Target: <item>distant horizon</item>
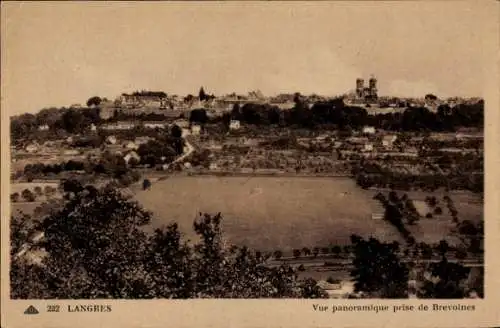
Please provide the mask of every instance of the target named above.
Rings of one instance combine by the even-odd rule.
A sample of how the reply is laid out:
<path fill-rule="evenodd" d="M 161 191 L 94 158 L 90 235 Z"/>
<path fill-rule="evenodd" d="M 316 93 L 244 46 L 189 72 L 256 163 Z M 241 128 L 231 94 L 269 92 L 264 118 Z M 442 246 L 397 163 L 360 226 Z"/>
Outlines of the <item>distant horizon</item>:
<path fill-rule="evenodd" d="M 233 93 L 244 94 L 258 89 L 267 97 L 284 93 L 316 94 L 328 97 L 346 94 L 354 89 L 356 78 L 364 78 L 366 82 L 372 74 L 377 77 L 380 97 L 420 98 L 430 93 L 442 99 L 452 97 L 467 98 L 484 97 L 485 77 L 488 73 L 486 56 L 490 45 L 485 35 L 493 33 L 496 26 L 489 6 L 474 2 L 379 2 L 376 6 L 371 2 L 317 2 L 311 3 L 283 2 L 171 3 L 137 3 L 119 2 L 107 3 L 10 2 L 2 4 L 2 111 L 7 111 L 10 116 L 26 113 L 34 113 L 44 108 L 85 104 L 88 98 L 95 96 L 113 99 L 125 92 L 140 90 L 156 90 L 178 95 L 197 94 L 200 86 L 204 86 L 207 93 L 221 95 Z"/>
<path fill-rule="evenodd" d="M 47 105 L 35 110 L 22 113 L 9 113 L 9 116 L 17 116 L 25 114 L 36 114 L 42 110 L 53 108 L 70 108 L 73 106 L 78 105 L 86 108 L 86 103 L 89 98 L 93 97 L 93 95 L 89 95 L 84 101 L 78 102 L 74 102 L 69 104 Z M 103 95 L 98 97 L 107 99 L 109 101 L 113 101 L 124 94 L 130 94 L 134 92 L 148 91 L 155 92 L 166 92 L 167 97 L 172 96 L 184 97 L 190 94 L 198 98 L 198 92 L 194 92 L 185 94 L 170 93 L 166 90 L 150 89 L 143 89 L 145 88 L 120 93 L 112 97 Z M 221 94 L 217 94 L 204 87 L 204 91 L 208 94 L 213 95 L 217 98 L 226 96 L 234 93 L 238 96 L 246 96 L 251 92 L 261 91 L 257 89 L 239 93 L 237 92 L 232 92 Z M 305 93 L 299 92 L 301 95 L 306 97 L 314 95 L 320 97 L 331 98 L 341 97 L 347 95 L 352 89 L 347 92 L 328 95 L 316 93 Z M 467 100 L 468 99 L 483 99 L 483 96 L 453 96 L 441 97 L 431 92 L 426 93 L 436 95 L 440 100 L 444 100 L 454 98 Z M 389 95 L 379 95 L 378 98 L 414 99 L 425 99 L 425 94 L 418 97 L 416 97 Z M 265 98 L 270 98 L 282 95 L 291 95 L 298 92 L 279 92 L 281 93 L 270 94 L 270 95 L 262 93 Z"/>

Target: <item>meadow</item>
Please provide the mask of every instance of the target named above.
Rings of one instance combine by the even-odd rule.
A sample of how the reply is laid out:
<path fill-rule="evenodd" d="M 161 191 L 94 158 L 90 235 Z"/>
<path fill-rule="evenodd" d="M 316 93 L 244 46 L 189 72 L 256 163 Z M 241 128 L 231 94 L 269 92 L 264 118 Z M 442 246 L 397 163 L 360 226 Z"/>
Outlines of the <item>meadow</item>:
<path fill-rule="evenodd" d="M 193 221 L 199 213 L 222 213 L 224 234 L 229 243 L 246 246 L 264 251 L 272 251 L 278 249 L 287 252 L 294 248 L 349 244 L 351 235 L 356 234 L 366 237 L 372 236 L 385 241 L 404 241 L 394 227 L 383 220 L 372 220 L 372 213 L 380 211 L 380 205 L 372 199 L 377 191 L 360 189 L 350 178 L 278 177 L 256 177 L 174 176 L 165 180 L 155 182 L 150 190 L 136 192 L 135 199 L 155 215 L 150 228 L 155 228 L 177 221 L 181 230 L 188 239 L 192 240 L 196 237 L 192 229 Z M 452 227 L 451 219 L 444 207 L 444 214 L 430 219 L 422 218 L 418 224 L 410 229 L 417 240 L 434 244 L 443 238 L 447 238 Z M 452 196 L 461 219 L 481 220 L 483 211 L 482 204 L 475 195 L 458 193 Z M 428 194 L 418 193 L 408 193 L 414 199 L 423 199 Z"/>

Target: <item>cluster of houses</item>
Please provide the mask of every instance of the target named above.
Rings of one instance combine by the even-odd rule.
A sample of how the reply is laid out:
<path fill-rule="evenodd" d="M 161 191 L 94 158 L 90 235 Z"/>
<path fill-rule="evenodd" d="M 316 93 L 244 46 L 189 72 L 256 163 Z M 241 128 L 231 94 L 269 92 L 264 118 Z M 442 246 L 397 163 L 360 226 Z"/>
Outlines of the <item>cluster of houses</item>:
<path fill-rule="evenodd" d="M 115 101 L 115 104 L 127 108 L 136 108 L 149 107 L 165 109 L 171 105 L 168 100 L 166 92 L 159 91 L 161 92 L 153 91 L 143 91 L 139 92 L 135 92 L 130 94 L 124 93 Z"/>
<path fill-rule="evenodd" d="M 195 123 L 191 124 L 187 119 L 178 119 L 171 123 L 159 121 L 147 121 L 143 122 L 131 121 L 120 121 L 111 123 L 107 123 L 100 126 L 100 129 L 109 131 L 114 130 L 129 130 L 133 129 L 137 127 L 142 127 L 148 129 L 166 129 L 174 125 L 176 125 L 183 129 L 190 129 L 190 133 L 194 135 L 200 134 L 201 130 L 201 126 Z M 235 130 L 240 129 L 241 125 L 239 120 L 231 120 L 229 127 L 231 130 Z"/>

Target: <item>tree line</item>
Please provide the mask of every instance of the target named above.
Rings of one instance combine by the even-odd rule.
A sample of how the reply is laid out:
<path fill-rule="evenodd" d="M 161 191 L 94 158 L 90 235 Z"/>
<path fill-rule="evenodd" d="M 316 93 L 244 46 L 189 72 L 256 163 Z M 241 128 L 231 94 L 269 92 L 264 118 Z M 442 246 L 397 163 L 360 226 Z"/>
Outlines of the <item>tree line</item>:
<path fill-rule="evenodd" d="M 461 127 L 473 127 L 482 128 L 484 124 L 484 100 L 471 104 L 460 104 L 452 108 L 446 104 L 440 105 L 435 113 L 423 107 L 408 107 L 401 113 L 369 114 L 365 108 L 345 105 L 342 98 L 317 102 L 310 106 L 299 97 L 295 97 L 295 106 L 290 110 L 282 110 L 276 106 L 269 104 L 262 104 L 248 103 L 242 106 L 235 104 L 231 112 L 217 118 L 209 119 L 205 109 L 194 109 L 189 114 L 190 122 L 204 124 L 210 121 L 221 121 L 228 126 L 231 119 L 239 120 L 246 124 L 294 126 L 306 128 L 312 128 L 322 125 L 330 126 L 341 130 L 358 129 L 363 126 L 368 125 L 381 129 L 403 131 L 454 131 Z M 54 108 L 44 109 L 36 114 L 25 114 L 17 116 L 11 118 L 11 136 L 13 140 L 25 137 L 31 133 L 35 133 L 40 125 L 48 125 L 51 132 L 64 131 L 71 134 L 85 132 L 91 124 L 101 124 L 99 101 L 94 99 L 89 103 L 89 107 L 80 109 L 68 108 Z M 141 113 L 130 115 L 117 110 L 109 121 L 123 120 L 132 118 L 142 120 L 167 120 L 171 118 L 161 114 L 151 113 L 147 114 Z M 200 91 L 200 98 L 206 99 L 211 98 Z"/>
<path fill-rule="evenodd" d="M 365 108 L 346 105 L 341 97 L 330 101 L 317 102 L 309 106 L 297 98 L 293 108 L 289 110 L 281 110 L 275 105 L 247 103 L 242 106 L 235 104 L 231 112 L 224 115 L 222 119 L 226 124 L 232 119 L 248 124 L 259 125 L 272 125 L 293 126 L 307 128 L 314 128 L 320 126 L 329 126 L 340 130 L 359 129 L 364 126 L 373 126 L 380 129 L 400 131 L 454 131 L 461 127 L 473 127 L 482 128 L 484 124 L 484 104 L 482 100 L 474 104 L 460 104 L 452 108 L 447 105 L 440 105 L 435 113 L 424 107 L 408 107 L 401 113 L 369 114 Z"/>
<path fill-rule="evenodd" d="M 367 164 L 358 165 L 352 171 L 357 184 L 364 189 L 375 188 L 388 188 L 408 191 L 413 190 L 435 191 L 441 188 L 448 190 L 469 190 L 475 193 L 484 193 L 484 175 L 481 173 L 474 173 L 470 170 L 463 171 L 457 170 L 451 172 L 447 174 L 436 173 L 426 174 L 419 174 L 396 172 L 389 169 L 385 169 L 372 163 L 371 165 L 375 165 L 378 169 L 374 172 Z"/>

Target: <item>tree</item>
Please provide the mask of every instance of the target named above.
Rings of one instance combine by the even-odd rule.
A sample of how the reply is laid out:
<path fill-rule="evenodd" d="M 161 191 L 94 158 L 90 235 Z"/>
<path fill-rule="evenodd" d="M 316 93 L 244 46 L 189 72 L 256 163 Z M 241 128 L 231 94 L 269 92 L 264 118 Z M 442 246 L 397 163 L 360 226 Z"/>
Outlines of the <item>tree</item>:
<path fill-rule="evenodd" d="M 80 133 L 87 129 L 93 121 L 92 117 L 99 114 L 92 114 L 83 110 L 69 109 L 62 114 L 60 121 L 57 122 L 57 126 L 58 125 L 68 133 Z"/>
<path fill-rule="evenodd" d="M 138 159 L 134 158 L 130 158 L 128 162 L 128 165 L 131 167 L 135 167 L 140 164 L 140 161 Z"/>
<path fill-rule="evenodd" d="M 283 254 L 281 250 L 277 250 L 274 252 L 274 256 L 276 260 L 279 260 L 282 256 Z"/>
<path fill-rule="evenodd" d="M 441 256 L 442 257 L 444 258 L 450 247 L 447 241 L 443 239 L 444 240 L 440 240 L 439 244 L 436 247 L 437 250 Z"/>
<path fill-rule="evenodd" d="M 171 129 L 171 136 L 175 138 L 181 138 L 182 136 L 182 130 L 178 125 L 174 124 Z"/>
<path fill-rule="evenodd" d="M 481 244 L 484 237 L 484 226 L 482 222 L 475 224 L 469 220 L 464 220 L 458 224 L 458 232 L 463 242 L 469 251 L 475 254 L 480 254 L 482 251 Z"/>
<path fill-rule="evenodd" d="M 438 97 L 433 94 L 426 94 L 425 96 L 425 100 L 430 100 L 434 101 L 438 99 Z"/>
<path fill-rule="evenodd" d="M 205 92 L 203 87 L 201 87 L 199 91 L 199 100 L 201 101 L 205 101 L 207 98 L 207 96 Z"/>
<path fill-rule="evenodd" d="M 332 247 L 332 251 L 337 257 L 341 252 L 342 250 L 340 246 L 338 245 L 336 245 Z"/>
<path fill-rule="evenodd" d="M 137 152 L 140 157 L 140 162 L 144 164 L 150 164 L 148 165 L 153 166 L 158 163 L 171 162 L 179 154 L 178 151 L 182 151 L 183 146 L 183 142 L 182 138 L 177 138 L 168 136 L 163 140 L 158 139 L 149 141 L 145 144 L 141 144 L 138 149 Z M 182 148 L 180 149 L 176 149 L 173 147 Z"/>
<path fill-rule="evenodd" d="M 12 193 L 10 196 L 11 202 L 15 202 L 14 203 L 19 201 L 20 196 L 18 192 L 14 192 L 16 193 Z"/>
<path fill-rule="evenodd" d="M 44 267 L 47 273 L 47 286 L 54 298 L 151 298 L 154 289 L 150 281 L 150 276 L 142 262 L 147 251 L 146 235 L 140 228 L 150 222 L 150 214 L 139 207 L 137 203 L 125 201 L 119 192 L 112 188 L 98 190 L 92 187 L 86 187 L 76 192 L 76 197 L 70 197 L 63 209 L 47 218 L 43 223 L 45 235 L 44 245 L 49 255 L 44 262 Z"/>
<path fill-rule="evenodd" d="M 350 272 L 355 281 L 355 292 L 365 292 L 374 297 L 387 298 L 407 298 L 408 276 L 409 270 L 400 260 L 395 253 L 393 245 L 381 242 L 374 238 L 371 238 L 365 241 L 360 236 L 352 235 L 351 241 L 354 247 L 355 258 L 353 261 L 354 269 Z"/>
<path fill-rule="evenodd" d="M 185 242 L 181 241 L 181 234 L 175 222 L 164 229 L 156 229 L 154 233 L 150 238 L 151 252 L 148 253 L 147 262 L 148 272 L 152 272 L 152 278 L 155 285 L 160 286 L 155 296 L 161 298 L 189 298 L 194 296 L 194 273 L 190 264 L 190 259 L 192 251 Z"/>
<path fill-rule="evenodd" d="M 329 295 L 317 285 L 317 283 L 314 279 L 310 278 L 309 278 L 302 284 L 301 288 L 301 292 L 300 297 L 309 299 L 328 298 L 329 298 Z"/>
<path fill-rule="evenodd" d="M 208 117 L 207 113 L 205 109 L 195 109 L 190 112 L 189 120 L 191 123 L 195 123 L 204 124 L 208 122 Z"/>
<path fill-rule="evenodd" d="M 393 204 L 397 204 L 399 202 L 399 198 L 396 192 L 395 191 L 391 191 L 390 193 L 389 191 L 389 195 L 388 197 L 390 202 L 395 203 Z"/>
<path fill-rule="evenodd" d="M 311 250 L 309 248 L 305 247 L 303 248 L 302 249 L 302 253 L 306 256 L 310 256 L 311 254 Z"/>
<path fill-rule="evenodd" d="M 431 259 L 433 254 L 433 251 L 431 246 L 423 242 L 420 245 L 421 250 L 421 254 L 424 259 Z"/>
<path fill-rule="evenodd" d="M 231 119 L 236 120 L 240 120 L 242 119 L 242 115 L 240 105 L 237 103 L 236 102 L 233 106 L 232 110 L 230 115 Z"/>
<path fill-rule="evenodd" d="M 314 247 L 312 253 L 314 257 L 317 257 L 320 251 L 319 247 Z"/>
<path fill-rule="evenodd" d="M 35 198 L 35 194 L 28 189 L 24 189 L 21 194 L 22 198 L 27 202 L 34 202 L 36 197 Z"/>
<path fill-rule="evenodd" d="M 434 207 L 438 204 L 438 201 L 436 197 L 434 196 L 427 196 L 425 199 L 425 201 L 429 206 L 433 208 Z"/>
<path fill-rule="evenodd" d="M 294 249 L 293 251 L 293 255 L 295 258 L 299 258 L 301 254 L 301 253 L 300 249 Z"/>
<path fill-rule="evenodd" d="M 61 186 L 64 193 L 64 197 L 67 199 L 71 199 L 72 198 L 77 197 L 78 194 L 84 190 L 84 188 L 82 184 L 78 181 L 73 179 L 70 179 L 62 181 Z"/>
<path fill-rule="evenodd" d="M 11 117 L 10 123 L 10 127 L 11 135 L 13 140 L 21 139 L 25 138 L 37 130 L 37 120 L 36 116 L 32 114 L 27 113 L 19 116 Z"/>
<path fill-rule="evenodd" d="M 93 96 L 87 100 L 87 107 L 98 106 L 99 106 L 102 100 L 101 98 L 97 96 Z"/>
<path fill-rule="evenodd" d="M 434 213 L 436 215 L 441 215 L 442 213 L 442 208 L 438 206 L 436 208 L 435 206 Z"/>
<path fill-rule="evenodd" d="M 417 294 L 419 298 L 446 299 L 452 299 L 463 298 L 467 295 L 465 289 L 461 286 L 461 282 L 467 278 L 470 270 L 457 263 L 450 263 L 444 256 L 440 262 L 430 264 L 428 269 L 431 275 L 434 279 L 426 279 L 424 282 L 422 287 Z"/>
<path fill-rule="evenodd" d="M 184 102 L 187 103 L 191 103 L 195 98 L 196 97 L 190 94 L 187 95 L 187 96 L 183 98 Z"/>
<path fill-rule="evenodd" d="M 36 186 L 34 189 L 34 191 L 37 196 L 41 196 L 43 193 L 42 188 L 40 186 Z"/>
<path fill-rule="evenodd" d="M 466 258 L 467 256 L 467 250 L 463 248 L 458 248 L 455 253 L 456 258 L 462 260 Z"/>

